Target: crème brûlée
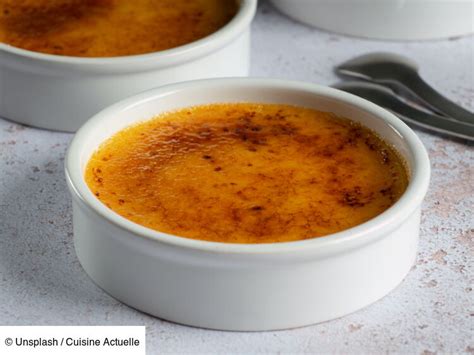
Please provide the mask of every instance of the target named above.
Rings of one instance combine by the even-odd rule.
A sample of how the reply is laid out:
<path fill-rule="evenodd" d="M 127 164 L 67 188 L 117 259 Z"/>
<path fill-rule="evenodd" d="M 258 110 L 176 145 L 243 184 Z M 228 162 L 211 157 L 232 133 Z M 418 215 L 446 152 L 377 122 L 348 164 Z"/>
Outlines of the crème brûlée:
<path fill-rule="evenodd" d="M 84 57 L 110 57 L 142 54 L 170 49 L 199 40 L 215 32 L 228 23 L 238 11 L 238 2 L 233 0 L 58 0 L 0 0 L 0 42 L 28 50 L 51 54 Z"/>
<path fill-rule="evenodd" d="M 133 125 L 117 133 L 103 143 L 91 157 L 85 169 L 85 181 L 98 199 L 118 214 L 140 225 L 176 236 L 217 242 L 236 243 L 269 243 L 294 241 L 324 236 L 350 228 L 372 219 L 392 206 L 404 192 L 408 184 L 408 173 L 404 162 L 396 151 L 372 131 L 348 119 L 307 108 L 275 104 L 241 103 L 224 103 L 192 107 L 162 114 L 150 120 Z"/>

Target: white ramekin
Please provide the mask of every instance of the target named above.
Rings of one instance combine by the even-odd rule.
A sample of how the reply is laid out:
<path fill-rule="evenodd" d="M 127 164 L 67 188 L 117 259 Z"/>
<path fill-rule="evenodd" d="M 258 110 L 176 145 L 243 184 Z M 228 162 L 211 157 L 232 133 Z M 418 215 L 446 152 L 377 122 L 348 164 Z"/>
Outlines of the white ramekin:
<path fill-rule="evenodd" d="M 401 282 L 415 260 L 420 222 L 420 206 L 428 188 L 430 172 L 428 156 L 422 143 L 410 128 L 389 112 L 363 99 L 331 88 L 298 82 L 243 78 L 203 80 L 171 85 L 146 92 L 120 102 L 95 115 L 76 134 L 67 153 L 66 174 L 73 201 L 74 238 L 77 255 L 84 269 L 95 282 L 113 297 L 137 309 L 161 318 L 188 325 L 218 329 L 255 331 L 297 327 L 339 317 L 361 308 L 383 297 Z M 104 140 L 130 124 L 147 119 L 164 111 L 200 104 L 241 101 L 291 104 L 310 107 L 352 118 L 371 128 L 396 147 L 407 161 L 411 176 L 407 190 L 395 205 L 380 215 L 364 224 L 326 237 L 294 242 L 252 245 L 218 243 L 188 239 L 158 232 L 133 223 L 110 210 L 93 195 L 84 181 L 84 169 L 91 155 Z"/>
<path fill-rule="evenodd" d="M 194 79 L 248 75 L 250 56 L 250 25 L 255 13 L 257 0 L 241 0 L 239 12 L 227 25 L 214 33 L 200 40 L 169 50 L 140 55 L 104 58 L 86 58 L 52 55 L 25 50 L 0 43 L 0 116 L 21 123 L 42 128 L 64 131 L 75 131 L 93 114 L 117 101 L 136 93 L 166 84 Z"/>
<path fill-rule="evenodd" d="M 299 21 L 333 32 L 368 38 L 395 40 L 422 40 L 444 38 L 469 34 L 474 32 L 473 18 L 474 14 L 474 0 L 468 0 L 316 0 L 270 0 L 274 5 L 283 13 Z"/>

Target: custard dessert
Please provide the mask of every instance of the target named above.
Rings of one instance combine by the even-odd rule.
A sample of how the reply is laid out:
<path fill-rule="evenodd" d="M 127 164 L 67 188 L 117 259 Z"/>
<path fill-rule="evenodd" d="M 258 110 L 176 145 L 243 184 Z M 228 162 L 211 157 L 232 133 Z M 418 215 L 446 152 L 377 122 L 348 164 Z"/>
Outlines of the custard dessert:
<path fill-rule="evenodd" d="M 0 0 L 0 41 L 13 46 L 33 51 L 59 55 L 83 57 L 109 57 L 134 55 L 165 50 L 193 42 L 214 33 L 229 22 L 238 11 L 238 2 L 234 0 L 66 0 Z"/>
<path fill-rule="evenodd" d="M 270 243 L 294 241 L 324 236 L 344 230 L 368 221 L 386 210 L 398 200 L 408 185 L 408 176 L 404 162 L 393 148 L 378 137 L 374 132 L 348 119 L 311 109 L 284 105 L 248 103 L 197 106 L 163 114 L 148 121 L 131 126 L 119 132 L 103 143 L 91 157 L 85 171 L 85 179 L 92 192 L 108 207 L 120 215 L 140 225 L 176 236 L 224 243 Z"/>

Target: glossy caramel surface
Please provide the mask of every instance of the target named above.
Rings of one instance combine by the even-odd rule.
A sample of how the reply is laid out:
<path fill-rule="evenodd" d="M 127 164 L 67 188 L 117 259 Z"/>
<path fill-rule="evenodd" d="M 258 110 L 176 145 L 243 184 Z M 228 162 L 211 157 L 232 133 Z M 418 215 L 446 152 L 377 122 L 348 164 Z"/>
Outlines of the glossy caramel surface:
<path fill-rule="evenodd" d="M 323 236 L 358 225 L 380 214 L 396 202 L 406 189 L 408 178 L 404 163 L 395 151 L 369 130 L 349 120 L 315 110 L 283 105 L 241 103 L 199 106 L 164 114 L 121 131 L 104 143 L 92 156 L 86 168 L 85 179 L 93 193 L 112 210 L 134 222 L 159 231 L 189 238 L 231 243 L 267 243 L 299 240 Z"/>
<path fill-rule="evenodd" d="M 211 34 L 227 24 L 237 12 L 238 6 L 236 0 L 26 0 L 0 0 L 0 41 L 27 50 L 52 54 L 83 57 L 108 57 L 133 55 L 165 50 L 193 42 Z"/>

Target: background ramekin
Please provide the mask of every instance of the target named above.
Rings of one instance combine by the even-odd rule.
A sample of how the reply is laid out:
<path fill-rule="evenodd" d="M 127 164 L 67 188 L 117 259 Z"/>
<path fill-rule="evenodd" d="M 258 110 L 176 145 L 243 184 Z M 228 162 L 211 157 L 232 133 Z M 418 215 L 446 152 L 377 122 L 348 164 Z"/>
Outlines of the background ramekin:
<path fill-rule="evenodd" d="M 270 0 L 274 5 L 283 13 L 297 20 L 329 31 L 361 37 L 394 40 L 422 40 L 452 37 L 474 33 L 473 17 L 474 11 L 473 0 L 370 0 Z"/>
<path fill-rule="evenodd" d="M 136 93 L 170 83 L 196 79 L 248 75 L 250 56 L 250 25 L 255 13 L 257 0 L 241 0 L 239 12 L 227 25 L 214 33 L 200 40 L 169 50 L 140 55 L 104 58 L 87 58 L 51 55 L 21 49 L 0 43 L 0 116 L 21 123 L 42 128 L 64 131 L 75 131 L 91 116 L 108 105 Z"/>
<path fill-rule="evenodd" d="M 74 240 L 77 255 L 84 269 L 95 282 L 111 295 L 134 308 L 167 320 L 206 328 L 254 331 L 297 327 L 339 317 L 361 308 L 381 298 L 400 283 L 414 262 L 419 232 L 420 206 L 428 188 L 430 172 L 429 160 L 423 145 L 411 129 L 389 112 L 363 99 L 331 88 L 298 82 L 263 79 L 215 79 L 176 84 L 146 92 L 125 100 L 97 114 L 78 131 L 69 148 L 66 160 L 66 174 L 73 201 Z M 407 161 L 411 176 L 407 190 L 395 205 L 374 219 L 348 230 L 325 237 L 294 242 L 252 245 L 218 243 L 188 239 L 160 233 L 136 224 L 111 211 L 94 196 L 84 181 L 84 169 L 91 155 L 105 139 L 127 126 L 165 111 L 188 106 L 217 102 L 240 102 L 244 101 L 293 104 L 331 112 L 354 119 L 371 128 L 396 147 Z"/>

